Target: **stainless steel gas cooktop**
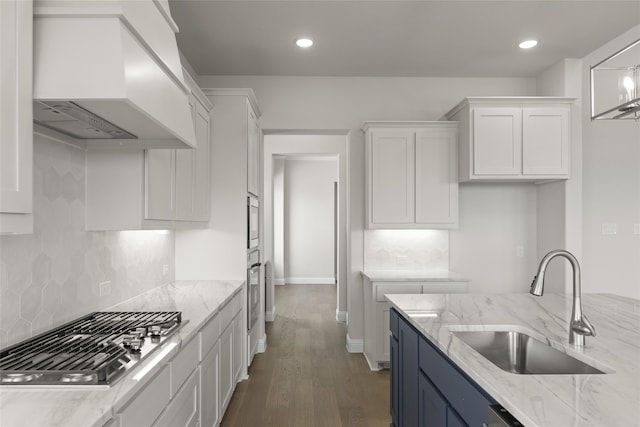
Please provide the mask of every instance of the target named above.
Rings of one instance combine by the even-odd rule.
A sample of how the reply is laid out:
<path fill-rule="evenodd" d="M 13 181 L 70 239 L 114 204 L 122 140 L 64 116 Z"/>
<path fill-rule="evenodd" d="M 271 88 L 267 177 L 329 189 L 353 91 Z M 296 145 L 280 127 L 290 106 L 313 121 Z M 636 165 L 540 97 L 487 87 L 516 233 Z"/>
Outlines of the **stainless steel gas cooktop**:
<path fill-rule="evenodd" d="M 183 325 L 181 312 L 95 312 L 0 351 L 0 386 L 56 385 L 111 385 L 125 373 L 147 357 Z"/>

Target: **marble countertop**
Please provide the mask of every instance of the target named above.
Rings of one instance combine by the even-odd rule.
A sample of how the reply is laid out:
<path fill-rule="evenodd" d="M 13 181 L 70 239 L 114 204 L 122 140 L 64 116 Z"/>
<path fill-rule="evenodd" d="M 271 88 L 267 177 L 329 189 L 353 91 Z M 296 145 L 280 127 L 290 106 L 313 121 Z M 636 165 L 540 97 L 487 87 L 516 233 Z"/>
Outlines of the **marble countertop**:
<path fill-rule="evenodd" d="M 454 281 L 467 282 L 471 280 L 462 277 L 458 274 L 450 271 L 436 270 L 376 270 L 368 269 L 363 271 L 362 270 L 362 275 L 368 278 L 372 281 L 418 281 L 422 282 L 435 281 L 439 282 Z"/>
<path fill-rule="evenodd" d="M 69 387 L 54 389 L 45 386 L 18 390 L 5 387 L 0 388 L 0 427 L 101 427 L 127 403 L 165 363 L 159 363 L 140 380 L 134 380 L 133 376 L 141 369 L 154 361 L 153 356 L 138 365 L 109 388 Z M 198 331 L 228 301 L 243 287 L 245 281 L 235 280 L 233 281 L 180 281 L 154 289 L 103 311 L 183 311 L 183 320 L 189 320 L 163 346 L 176 342 L 176 347 L 166 355 L 165 360 L 170 360 Z"/>
<path fill-rule="evenodd" d="M 572 295 L 547 294 L 539 298 L 529 294 L 488 295 L 484 294 L 387 295 L 387 299 L 425 336 L 521 422 L 528 427 L 581 426 L 595 427 L 640 426 L 640 300 L 605 294 L 587 294 L 582 296 L 583 311 L 597 330 L 597 337 L 586 337 L 586 346 L 582 349 L 576 349 L 568 343 L 568 326 L 572 308 Z M 451 330 L 495 330 L 506 326 L 514 326 L 589 364 L 609 373 L 598 375 L 518 375 L 501 370 L 451 334 Z M 437 313 L 437 317 L 411 317 L 412 309 Z"/>

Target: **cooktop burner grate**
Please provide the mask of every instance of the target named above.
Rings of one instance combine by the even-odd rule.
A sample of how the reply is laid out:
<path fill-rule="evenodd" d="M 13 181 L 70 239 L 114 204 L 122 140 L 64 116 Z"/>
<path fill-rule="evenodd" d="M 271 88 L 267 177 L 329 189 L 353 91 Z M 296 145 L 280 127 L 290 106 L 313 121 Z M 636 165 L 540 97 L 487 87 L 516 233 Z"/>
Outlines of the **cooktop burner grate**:
<path fill-rule="evenodd" d="M 130 365 L 140 360 L 155 348 L 159 342 L 178 328 L 182 320 L 180 312 L 95 312 L 0 351 L 0 380 L 3 385 L 28 384 L 110 384 Z M 131 347 L 131 341 L 138 342 L 138 347 Z M 147 338 L 156 345 L 144 343 Z"/>

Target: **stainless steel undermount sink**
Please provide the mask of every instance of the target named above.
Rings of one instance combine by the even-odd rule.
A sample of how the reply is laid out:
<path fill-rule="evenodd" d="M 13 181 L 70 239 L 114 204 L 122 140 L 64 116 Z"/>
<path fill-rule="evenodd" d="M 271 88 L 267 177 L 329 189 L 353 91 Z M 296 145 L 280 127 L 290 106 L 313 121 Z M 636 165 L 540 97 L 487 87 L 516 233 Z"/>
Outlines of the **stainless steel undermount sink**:
<path fill-rule="evenodd" d="M 507 372 L 518 374 L 541 375 L 577 375 L 604 374 L 606 373 L 550 346 L 522 332 L 510 331 L 452 331 L 453 334 L 498 367 Z"/>

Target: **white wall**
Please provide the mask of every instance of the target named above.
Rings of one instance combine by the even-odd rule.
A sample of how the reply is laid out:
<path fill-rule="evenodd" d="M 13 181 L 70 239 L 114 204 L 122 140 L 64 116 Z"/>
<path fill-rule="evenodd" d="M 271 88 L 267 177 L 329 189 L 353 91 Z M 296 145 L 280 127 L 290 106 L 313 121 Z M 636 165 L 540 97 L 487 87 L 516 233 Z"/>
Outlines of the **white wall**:
<path fill-rule="evenodd" d="M 361 271 L 364 265 L 364 136 L 359 127 L 367 120 L 438 120 L 465 96 L 535 95 L 535 79 L 522 78 L 409 78 L 224 76 L 200 76 L 197 80 L 201 87 L 253 87 L 263 115 L 260 121 L 264 130 L 312 130 L 349 129 L 349 219 L 351 224 L 349 232 L 349 268 L 347 304 L 349 313 L 348 332 L 350 339 L 361 339 L 363 330 L 362 283 Z M 521 220 L 512 224 L 515 230 L 496 227 L 500 233 L 496 236 L 477 232 L 475 228 L 468 228 L 469 209 L 482 202 L 486 192 L 494 206 L 480 210 L 473 220 L 480 227 L 482 222 L 502 224 L 508 212 L 522 212 L 527 208 L 535 208 L 535 195 L 530 193 L 514 199 L 509 197 L 513 191 L 511 185 L 497 185 L 488 190 L 483 186 L 471 186 L 461 191 L 461 227 L 458 233 L 458 242 L 465 241 L 465 245 L 485 251 L 488 244 L 496 248 L 494 258 L 484 267 L 490 274 L 476 275 L 470 274 L 472 290 L 482 291 L 495 289 L 497 282 L 521 289 L 520 285 L 531 280 L 522 268 L 502 269 L 508 261 L 510 255 L 515 254 L 515 246 L 521 243 L 528 246 L 533 243 L 522 240 L 530 233 L 523 228 L 531 226 L 531 221 Z M 477 255 L 460 245 L 455 245 L 452 239 L 451 254 L 452 267 L 475 261 Z M 504 197 L 496 197 L 495 192 L 499 193 L 504 188 Z M 536 264 L 532 254 L 527 264 Z M 525 248 L 525 256 L 535 251 Z"/>
<path fill-rule="evenodd" d="M 537 243 L 536 232 L 536 189 L 534 184 L 514 184 L 475 183 L 460 185 L 460 229 L 450 231 L 450 266 L 451 270 L 470 280 L 469 292 L 482 293 L 527 292 L 535 272 Z M 522 246 L 523 256 L 518 256 L 518 246 Z"/>
<path fill-rule="evenodd" d="M 284 190 L 285 158 L 273 158 L 273 171 L 272 175 L 273 181 L 273 283 L 277 285 L 285 285 L 285 268 L 284 245 Z"/>
<path fill-rule="evenodd" d="M 615 293 L 640 299 L 640 234 L 634 234 L 634 224 L 640 224 L 640 122 L 630 121 L 591 121 L 589 106 L 589 71 L 591 66 L 640 38 L 640 24 L 582 59 L 583 129 L 583 209 L 582 214 L 583 250 L 582 264 L 583 274 L 583 288 L 585 292 L 600 292 Z M 602 224 L 617 224 L 616 235 L 602 235 Z"/>
<path fill-rule="evenodd" d="M 327 158 L 318 160 L 290 157 L 285 160 L 284 187 L 284 259 L 285 281 L 292 284 L 313 283 L 334 284 L 334 184 L 337 180 L 338 161 L 334 155 Z"/>

